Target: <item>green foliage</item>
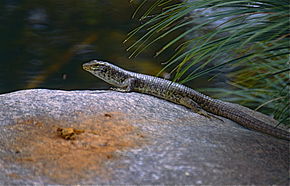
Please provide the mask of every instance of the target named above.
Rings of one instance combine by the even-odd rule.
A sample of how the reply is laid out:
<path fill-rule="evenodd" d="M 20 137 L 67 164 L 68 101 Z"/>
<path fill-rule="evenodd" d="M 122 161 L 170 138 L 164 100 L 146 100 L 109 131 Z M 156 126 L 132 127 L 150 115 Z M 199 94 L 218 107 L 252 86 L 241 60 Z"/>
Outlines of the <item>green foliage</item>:
<path fill-rule="evenodd" d="M 164 45 L 156 54 L 157 56 L 169 48 L 175 46 L 178 42 L 187 40 L 176 48 L 176 52 L 168 61 L 164 69 L 172 69 L 175 73 L 174 81 L 178 81 L 184 83 L 206 74 L 218 74 L 227 68 L 231 68 L 229 75 L 233 84 L 232 90 L 222 90 L 235 97 L 235 101 L 242 103 L 253 108 L 257 107 L 263 112 L 269 114 L 273 114 L 275 118 L 284 123 L 289 122 L 289 48 L 290 28 L 289 11 L 290 7 L 289 0 L 259 0 L 255 1 L 245 0 L 200 0 L 186 1 L 175 3 L 171 0 L 156 0 L 152 5 L 140 18 L 147 21 L 130 33 L 128 39 L 142 31 L 147 31 L 132 45 L 127 49 L 132 51 L 132 56 L 136 56 L 157 41 L 167 36 L 172 33 L 182 30 L 181 34 Z M 152 16 L 152 11 L 160 6 L 164 6 L 163 10 L 159 13 Z M 143 0 L 142 6 L 149 2 Z"/>
<path fill-rule="evenodd" d="M 285 124 L 289 124 L 290 120 L 290 98 L 289 74 L 286 72 L 290 70 L 289 66 L 289 62 L 285 56 L 279 56 L 266 59 L 261 58 L 257 58 L 249 61 L 243 65 L 243 67 L 236 71 L 229 74 L 232 79 L 230 83 L 235 89 L 231 90 L 219 89 L 215 88 L 206 90 L 210 91 L 217 92 L 216 96 L 227 100 L 231 102 L 236 102 L 264 113 L 270 114 L 276 118 L 280 122 Z"/>

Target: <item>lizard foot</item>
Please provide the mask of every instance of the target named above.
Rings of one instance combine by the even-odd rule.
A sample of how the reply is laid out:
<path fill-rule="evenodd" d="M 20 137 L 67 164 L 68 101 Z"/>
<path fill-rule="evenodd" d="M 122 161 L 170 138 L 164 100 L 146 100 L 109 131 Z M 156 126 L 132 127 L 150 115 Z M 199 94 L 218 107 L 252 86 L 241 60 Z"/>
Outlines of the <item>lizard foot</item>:
<path fill-rule="evenodd" d="M 128 90 L 120 88 L 111 87 L 110 90 L 121 92 L 130 92 Z"/>
<path fill-rule="evenodd" d="M 197 111 L 197 113 L 205 117 L 210 119 L 214 118 L 219 120 L 223 122 L 225 122 L 223 120 L 213 114 L 211 114 L 202 110 L 198 110 L 200 111 Z"/>

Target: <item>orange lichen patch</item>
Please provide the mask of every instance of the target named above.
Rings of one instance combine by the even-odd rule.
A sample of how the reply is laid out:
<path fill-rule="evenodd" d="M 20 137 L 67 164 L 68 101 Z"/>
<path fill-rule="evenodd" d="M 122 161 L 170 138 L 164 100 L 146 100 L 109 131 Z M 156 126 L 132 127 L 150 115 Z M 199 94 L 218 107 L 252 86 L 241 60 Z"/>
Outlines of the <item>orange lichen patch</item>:
<path fill-rule="evenodd" d="M 139 130 L 128 122 L 125 117 L 118 113 L 111 113 L 109 118 L 103 114 L 94 117 L 78 123 L 67 123 L 63 122 L 46 124 L 38 121 L 29 121 L 18 123 L 10 128 L 12 131 L 14 138 L 8 146 L 9 149 L 15 152 L 13 156 L 9 156 L 9 160 L 13 162 L 18 163 L 28 168 L 32 167 L 36 175 L 43 175 L 47 177 L 51 180 L 57 183 L 67 184 L 76 182 L 83 178 L 87 178 L 91 176 L 98 176 L 108 180 L 110 173 L 106 168 L 105 163 L 109 161 L 115 161 L 119 158 L 116 152 L 132 148 L 140 147 L 144 142 L 144 134 Z"/>
<path fill-rule="evenodd" d="M 58 135 L 63 138 L 67 140 L 72 140 L 76 138 L 76 136 L 80 134 L 86 132 L 83 130 L 72 128 L 57 128 L 57 130 L 56 130 Z"/>

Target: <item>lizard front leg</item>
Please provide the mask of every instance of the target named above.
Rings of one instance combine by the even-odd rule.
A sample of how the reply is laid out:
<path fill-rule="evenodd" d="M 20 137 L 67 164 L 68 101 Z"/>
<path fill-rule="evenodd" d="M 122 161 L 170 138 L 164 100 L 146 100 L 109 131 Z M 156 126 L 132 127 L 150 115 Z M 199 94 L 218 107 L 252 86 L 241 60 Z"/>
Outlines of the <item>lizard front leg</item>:
<path fill-rule="evenodd" d="M 131 92 L 133 90 L 134 86 L 135 78 L 129 78 L 127 79 L 120 84 L 118 88 L 111 88 L 111 90 L 113 90 L 121 92 Z"/>

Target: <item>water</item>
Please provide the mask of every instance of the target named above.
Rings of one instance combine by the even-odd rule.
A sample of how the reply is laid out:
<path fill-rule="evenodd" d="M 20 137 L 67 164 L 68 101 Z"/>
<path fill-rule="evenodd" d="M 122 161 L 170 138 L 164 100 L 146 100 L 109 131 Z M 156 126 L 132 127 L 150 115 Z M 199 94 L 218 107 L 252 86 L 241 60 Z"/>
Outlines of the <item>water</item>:
<path fill-rule="evenodd" d="M 174 48 L 168 50 L 159 57 L 155 59 L 153 56 L 163 45 L 178 35 L 177 33 L 169 38 L 165 38 L 154 45 L 150 46 L 147 50 L 137 57 L 132 59 L 127 58 L 132 54 L 126 50 L 134 40 L 139 39 L 144 32 L 140 35 L 132 38 L 128 43 L 122 44 L 126 38 L 128 33 L 141 24 L 136 20 L 131 18 L 138 5 L 122 0 L 73 0 L 75 1 L 63 0 L 54 1 L 48 0 L 0 0 L 0 93 L 5 93 L 24 89 L 41 88 L 71 90 L 80 89 L 106 89 L 110 86 L 82 69 L 82 64 L 93 59 L 108 61 L 129 70 L 152 75 L 156 75 L 162 68 L 161 62 L 164 62 L 171 57 L 174 52 Z M 194 88 L 209 85 L 205 78 L 186 84 Z"/>
<path fill-rule="evenodd" d="M 99 59 L 111 62 L 115 64 L 134 71 L 155 75 L 162 68 L 159 59 L 153 58 L 150 49 L 139 57 L 132 59 L 127 58 L 131 54 L 125 50 L 130 44 L 123 44 L 128 32 L 137 26 L 138 22 L 131 17 L 137 5 L 131 4 L 127 1 L 121 0 L 76 0 L 72 1 L 64 0 L 55 1 L 45 0 L 1 0 L 0 6 L 0 93 L 5 93 L 17 90 L 33 88 L 42 88 L 72 90 L 73 89 L 99 89 L 108 88 L 108 85 L 81 69 L 83 63 L 93 59 Z"/>

